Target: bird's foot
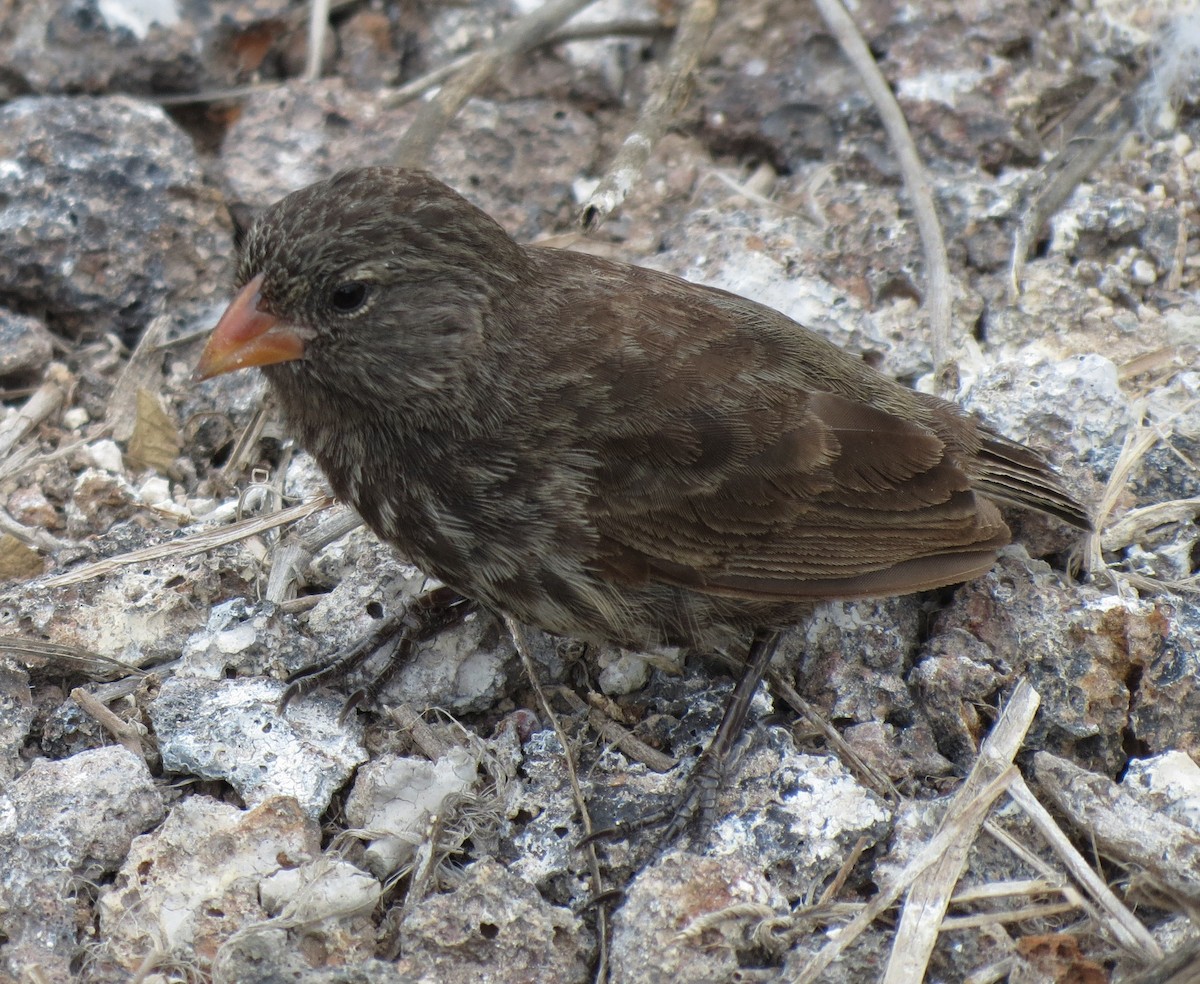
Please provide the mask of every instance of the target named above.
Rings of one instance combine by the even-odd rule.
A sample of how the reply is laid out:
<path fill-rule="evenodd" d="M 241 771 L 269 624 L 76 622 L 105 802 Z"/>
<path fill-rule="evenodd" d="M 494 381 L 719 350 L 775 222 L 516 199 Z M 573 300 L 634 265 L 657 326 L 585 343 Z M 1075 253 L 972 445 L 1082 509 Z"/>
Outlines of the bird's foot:
<path fill-rule="evenodd" d="M 348 696 L 341 712 L 342 720 L 356 707 L 375 696 L 412 654 L 413 647 L 458 621 L 475 608 L 474 604 L 447 587 L 439 587 L 418 597 L 402 612 L 383 621 L 377 628 L 348 647 L 330 655 L 326 660 L 293 674 L 278 704 L 278 710 L 281 714 L 292 700 L 313 692 L 321 687 L 344 680 L 348 674 L 372 656 L 386 647 L 390 649 L 383 669 Z"/>
<path fill-rule="evenodd" d="M 637 821 L 594 833 L 584 840 L 584 844 L 608 837 L 626 838 L 640 830 L 666 823 L 660 850 L 666 850 L 689 829 L 698 838 L 708 833 L 715 821 L 717 800 L 723 779 L 736 755 L 737 747 L 753 695 L 764 675 L 778 644 L 778 631 L 762 629 L 755 632 L 750 645 L 743 674 L 727 702 L 722 720 L 715 735 L 701 754 L 687 780 L 682 793 L 669 808 L 641 818 Z"/>
<path fill-rule="evenodd" d="M 726 760 L 714 752 L 711 743 L 701 755 L 686 780 L 682 791 L 666 814 L 667 823 L 662 836 L 663 847 L 669 847 L 680 839 L 686 831 L 699 838 L 707 834 L 714 827 L 717 817 L 717 801 L 726 773 Z"/>
<path fill-rule="evenodd" d="M 686 839 L 695 844 L 700 844 L 717 822 L 718 798 L 726 776 L 732 769 L 736 755 L 725 755 L 710 742 L 683 783 L 683 789 L 667 806 L 630 821 L 623 821 L 611 827 L 595 831 L 581 841 L 581 847 L 604 840 L 627 839 L 645 830 L 661 827 L 662 831 L 658 841 L 659 853 L 665 852 L 678 842 Z"/>

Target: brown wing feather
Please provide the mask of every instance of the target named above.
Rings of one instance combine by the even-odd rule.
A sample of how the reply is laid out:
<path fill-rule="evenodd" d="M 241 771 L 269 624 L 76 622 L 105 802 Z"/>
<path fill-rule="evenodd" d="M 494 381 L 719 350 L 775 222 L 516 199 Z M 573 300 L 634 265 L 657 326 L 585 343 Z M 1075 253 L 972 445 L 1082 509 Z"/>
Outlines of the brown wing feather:
<path fill-rule="evenodd" d="M 680 493 L 670 501 L 626 503 L 626 508 L 602 508 L 596 519 L 603 543 L 611 553 L 640 556 L 641 564 L 623 561 L 647 576 L 725 596 L 785 599 L 888 594 L 959 581 L 989 568 L 996 548 L 1008 542 L 1008 531 L 994 507 L 973 495 L 967 476 L 947 454 L 944 444 L 929 429 L 830 394 L 816 393 L 806 400 L 808 430 L 828 451 L 818 459 L 806 454 L 784 461 L 770 449 L 760 457 L 752 453 L 721 481 Z M 804 488 L 808 495 L 780 494 L 780 489 Z M 772 462 L 771 468 L 753 467 L 765 459 Z"/>
<path fill-rule="evenodd" d="M 657 581 L 723 597 L 771 601 L 885 595 L 955 583 L 985 572 L 1010 535 L 996 507 L 976 490 L 1004 485 L 1009 498 L 1063 515 L 1073 503 L 1039 455 L 983 431 L 955 407 L 864 370 L 858 360 L 774 311 L 725 292 L 702 290 L 648 270 L 600 263 L 593 287 L 609 279 L 606 312 L 593 288 L 586 307 L 596 320 L 624 326 L 623 333 L 600 332 L 578 322 L 579 305 L 563 296 L 564 323 L 572 325 L 556 355 L 589 372 L 606 424 L 596 441 L 598 489 L 589 510 L 598 535 L 596 564 L 607 578 L 631 584 Z M 601 412 L 575 394 L 561 405 L 583 427 Z M 535 261 L 554 266 L 553 252 L 530 250 Z M 657 280 L 652 293 L 638 287 L 643 278 Z"/>

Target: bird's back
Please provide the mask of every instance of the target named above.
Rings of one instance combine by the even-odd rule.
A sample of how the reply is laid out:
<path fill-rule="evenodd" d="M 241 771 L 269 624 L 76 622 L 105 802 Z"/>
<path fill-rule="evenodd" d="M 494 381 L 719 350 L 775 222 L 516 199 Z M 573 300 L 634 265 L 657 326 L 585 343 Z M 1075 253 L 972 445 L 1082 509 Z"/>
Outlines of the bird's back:
<path fill-rule="evenodd" d="M 1011 536 L 992 498 L 1043 510 L 1084 528 L 1088 518 L 1041 456 L 982 427 L 951 404 L 904 388 L 779 313 L 741 298 L 650 271 L 587 258 L 594 274 L 585 296 L 559 291 L 550 317 L 558 330 L 529 344 L 514 334 L 504 340 L 510 358 L 541 381 L 528 392 L 528 418 L 552 422 L 544 444 L 575 447 L 595 462 L 588 480 L 589 576 L 624 592 L 625 638 L 632 619 L 650 636 L 664 606 L 688 609 L 677 622 L 711 619 L 749 623 L 781 620 L 816 599 L 866 597 L 905 593 L 967 580 L 986 571 Z M 533 268 L 546 283 L 571 283 L 563 271 L 579 261 L 575 253 L 530 249 Z"/>

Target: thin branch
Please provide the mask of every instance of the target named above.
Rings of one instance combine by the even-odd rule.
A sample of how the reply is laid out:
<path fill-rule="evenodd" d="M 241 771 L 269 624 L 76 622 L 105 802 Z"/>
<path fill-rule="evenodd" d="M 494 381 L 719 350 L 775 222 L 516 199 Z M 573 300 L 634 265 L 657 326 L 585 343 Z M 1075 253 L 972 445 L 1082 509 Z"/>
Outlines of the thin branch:
<path fill-rule="evenodd" d="M 925 306 L 930 318 L 932 356 L 936 377 L 940 387 L 954 368 L 946 363 L 950 356 L 951 314 L 950 274 L 943 234 L 926 174 L 907 124 L 892 92 L 852 19 L 840 0 L 813 0 L 815 5 L 847 58 L 858 72 L 889 136 L 908 191 L 923 247 L 928 279 Z"/>
<path fill-rule="evenodd" d="M 805 699 L 783 675 L 769 670 L 768 678 L 772 690 L 794 710 L 808 720 L 820 731 L 840 762 L 861 782 L 881 797 L 894 803 L 901 799 L 900 793 L 887 775 L 863 758 L 825 718 L 818 709 Z"/>
<path fill-rule="evenodd" d="M 142 734 L 135 725 L 123 720 L 104 703 L 82 688 L 74 688 L 71 692 L 70 696 L 82 710 L 103 726 L 120 744 L 146 763 L 145 748 L 142 741 Z M 148 769 L 151 764 L 147 762 Z"/>
<path fill-rule="evenodd" d="M 606 38 L 623 35 L 634 36 L 653 36 L 669 32 L 661 22 L 633 20 L 611 22 L 565 27 L 555 32 L 535 46 L 551 45 Z M 419 97 L 429 90 L 441 84 L 472 61 L 479 52 L 471 52 L 462 55 L 429 71 L 423 75 L 381 95 L 380 104 L 383 108 L 390 109 L 403 105 Z"/>
<path fill-rule="evenodd" d="M 631 759 L 641 762 L 655 772 L 666 773 L 679 764 L 674 758 L 647 745 L 597 707 L 589 707 L 574 691 L 566 687 L 559 687 L 558 693 L 576 713 L 586 713 L 589 725 L 605 740 Z"/>
<path fill-rule="evenodd" d="M 84 673 L 94 680 L 114 676 L 131 675 L 140 678 L 146 672 L 136 665 L 119 659 L 92 652 L 78 647 L 49 642 L 45 640 L 11 635 L 0 635 L 0 652 L 9 652 L 19 654 L 28 666 L 28 659 L 43 660 L 60 671 Z"/>
<path fill-rule="evenodd" d="M 43 382 L 16 414 L 7 416 L 0 426 L 0 460 L 4 459 L 22 439 L 40 423 L 54 414 L 62 407 L 73 384 L 73 378 L 65 366 L 53 362 L 48 368 Z"/>
<path fill-rule="evenodd" d="M 554 0 L 511 25 L 492 46 L 478 53 L 423 106 L 420 113 L 401 139 L 395 162 L 401 166 L 417 168 L 426 166 L 432 148 L 446 127 L 470 97 L 496 73 L 505 63 L 541 43 L 567 20 L 591 4 L 595 0 Z"/>
<path fill-rule="evenodd" d="M 1013 801 L 1031 820 L 1050 846 L 1063 862 L 1072 876 L 1109 918 L 1098 921 L 1118 943 L 1143 959 L 1151 960 L 1162 959 L 1162 949 L 1152 935 L 1120 901 L 1074 847 L 1027 785 L 1022 777 L 1010 787 L 1009 794 Z"/>
<path fill-rule="evenodd" d="M 640 176 L 652 152 L 686 101 L 700 57 L 711 34 L 718 7 L 718 0 L 690 0 L 682 13 L 668 59 L 658 84 L 648 97 L 634 126 L 602 179 L 581 210 L 581 224 L 588 229 L 595 229 L 623 202 Z"/>
<path fill-rule="evenodd" d="M 92 563 L 66 573 L 31 582 L 28 587 L 35 590 L 43 591 L 79 583 L 106 575 L 123 567 L 174 556 L 184 557 L 214 549 L 299 520 L 329 507 L 335 502 L 331 496 L 319 496 L 307 502 L 260 517 L 251 518 L 228 526 L 202 530 L 160 545 L 133 551 Z"/>
<path fill-rule="evenodd" d="M 563 750 L 566 767 L 587 843 L 585 847 L 594 896 L 599 897 L 605 892 L 594 843 L 590 841 L 594 827 L 578 775 L 569 740 L 549 702 L 530 654 L 523 629 L 514 619 L 505 614 L 504 623 L 509 632 L 546 720 L 550 723 Z M 598 905 L 596 926 L 599 954 L 595 981 L 600 982 L 607 980 L 608 951 L 608 916 L 603 906 Z"/>
<path fill-rule="evenodd" d="M 1087 122 L 1081 131 L 1072 137 L 1063 151 L 1045 165 L 1027 184 L 1038 191 L 1021 217 L 1015 230 L 1011 258 L 1008 291 L 1010 303 L 1015 303 L 1020 294 L 1020 285 L 1025 261 L 1048 218 L 1058 210 L 1078 184 L 1112 153 L 1130 131 L 1136 118 L 1139 89 L 1123 95 L 1106 86 L 1097 86 L 1089 98 L 1096 104 L 1086 116 Z"/>

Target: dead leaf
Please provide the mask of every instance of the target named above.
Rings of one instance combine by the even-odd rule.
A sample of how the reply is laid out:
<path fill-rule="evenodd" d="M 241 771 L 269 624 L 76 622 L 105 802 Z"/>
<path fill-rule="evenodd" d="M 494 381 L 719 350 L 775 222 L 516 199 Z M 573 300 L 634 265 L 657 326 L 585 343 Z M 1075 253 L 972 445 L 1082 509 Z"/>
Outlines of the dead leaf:
<path fill-rule="evenodd" d="M 0 581 L 32 578 L 41 575 L 45 569 L 45 561 L 39 553 L 16 538 L 8 534 L 1 534 L 0 539 Z"/>
<path fill-rule="evenodd" d="M 137 412 L 133 432 L 129 441 L 126 460 L 134 470 L 151 468 L 160 473 L 164 473 L 179 454 L 182 443 L 175 421 L 164 407 L 158 395 L 146 389 L 139 389 L 137 393 Z"/>

